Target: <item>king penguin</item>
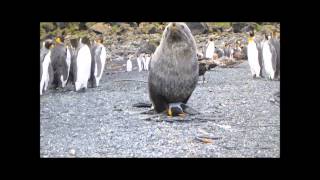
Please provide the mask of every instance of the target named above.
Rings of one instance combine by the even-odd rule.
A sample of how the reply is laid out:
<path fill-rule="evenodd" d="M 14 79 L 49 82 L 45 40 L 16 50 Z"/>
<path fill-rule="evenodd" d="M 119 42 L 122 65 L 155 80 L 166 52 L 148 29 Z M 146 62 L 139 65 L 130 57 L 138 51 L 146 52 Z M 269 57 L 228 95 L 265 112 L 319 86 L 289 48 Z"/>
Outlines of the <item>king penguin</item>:
<path fill-rule="evenodd" d="M 209 40 L 209 41 L 206 46 L 205 55 L 205 57 L 210 59 L 212 58 L 215 51 L 215 46 L 213 38 L 211 37 Z"/>
<path fill-rule="evenodd" d="M 126 66 L 127 72 L 131 72 L 132 70 L 132 61 L 131 60 L 132 56 L 130 55 L 128 58 Z"/>
<path fill-rule="evenodd" d="M 53 43 L 52 40 L 45 40 L 47 41 L 43 42 L 43 45 L 40 51 L 40 95 L 42 95 L 44 91 L 46 91 L 52 82 L 53 80 L 53 69 L 51 63 L 51 48 L 53 47 Z"/>
<path fill-rule="evenodd" d="M 277 32 L 273 31 L 272 36 L 270 40 L 271 43 L 274 47 L 276 51 L 277 55 L 277 61 L 276 65 L 275 78 L 280 79 L 280 43 L 279 39 L 276 38 L 276 33 Z"/>
<path fill-rule="evenodd" d="M 261 67 L 259 61 L 259 54 L 256 42 L 254 41 L 255 37 L 254 36 L 254 32 L 250 32 L 249 34 L 247 50 L 248 61 L 252 75 L 255 79 L 255 77 L 260 77 L 261 73 Z"/>
<path fill-rule="evenodd" d="M 145 70 L 148 71 L 149 69 L 149 65 L 151 57 L 151 55 L 149 54 L 145 54 Z"/>
<path fill-rule="evenodd" d="M 139 68 L 139 72 L 141 72 L 143 68 L 144 55 L 142 54 L 141 53 L 137 59 L 138 66 Z"/>
<path fill-rule="evenodd" d="M 88 80 L 89 80 L 91 72 L 91 54 L 90 49 L 86 43 L 85 45 L 81 37 L 79 41 L 78 40 L 78 45 L 76 50 L 74 58 L 73 75 L 75 86 L 75 91 L 79 91 L 81 89 L 87 89 Z"/>
<path fill-rule="evenodd" d="M 103 73 L 107 56 L 106 50 L 103 44 L 103 37 L 98 37 L 94 43 L 92 48 L 91 49 L 92 60 L 91 61 L 91 75 L 90 79 L 91 85 L 92 87 L 96 87 L 99 86 L 99 83 Z"/>
<path fill-rule="evenodd" d="M 262 45 L 262 52 L 264 64 L 265 69 L 268 79 L 273 80 L 275 79 L 276 68 L 277 64 L 277 54 L 276 50 L 274 46 L 271 42 L 271 36 L 266 34 L 265 37 L 265 39 Z"/>
<path fill-rule="evenodd" d="M 57 37 L 55 40 L 55 46 L 52 50 L 51 55 L 52 64 L 54 73 L 54 77 L 53 82 L 55 88 L 62 87 L 63 89 L 66 85 L 68 79 L 71 61 L 71 56 L 70 51 L 64 44 L 64 38 L 62 37 Z"/>

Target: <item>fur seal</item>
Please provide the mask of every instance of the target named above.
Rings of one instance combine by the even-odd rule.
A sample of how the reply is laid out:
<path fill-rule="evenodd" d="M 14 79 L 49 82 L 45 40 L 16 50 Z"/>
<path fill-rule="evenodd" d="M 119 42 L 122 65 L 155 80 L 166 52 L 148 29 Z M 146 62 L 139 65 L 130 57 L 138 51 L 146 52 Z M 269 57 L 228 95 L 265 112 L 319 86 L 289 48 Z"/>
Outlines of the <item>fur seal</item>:
<path fill-rule="evenodd" d="M 160 43 L 152 57 L 150 64 L 148 79 L 148 84 L 149 96 L 155 110 L 158 113 L 165 111 L 170 115 L 170 104 L 175 103 L 182 103 L 186 104 L 197 84 L 199 76 L 199 68 L 197 56 L 196 42 L 188 26 L 184 23 L 169 23 L 164 30 Z"/>

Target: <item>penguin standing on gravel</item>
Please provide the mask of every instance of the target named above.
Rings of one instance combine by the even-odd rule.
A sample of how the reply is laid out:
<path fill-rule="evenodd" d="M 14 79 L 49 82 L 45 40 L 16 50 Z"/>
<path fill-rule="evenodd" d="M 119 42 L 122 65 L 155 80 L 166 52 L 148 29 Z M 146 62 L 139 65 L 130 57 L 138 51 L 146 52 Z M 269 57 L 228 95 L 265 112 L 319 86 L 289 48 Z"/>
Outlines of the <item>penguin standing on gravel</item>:
<path fill-rule="evenodd" d="M 148 71 L 149 69 L 149 64 L 151 59 L 151 55 L 149 54 L 145 54 L 145 70 Z"/>
<path fill-rule="evenodd" d="M 259 62 L 259 54 L 256 42 L 254 40 L 254 33 L 252 30 L 249 34 L 247 50 L 248 61 L 252 75 L 255 79 L 255 77 L 260 77 L 261 73 L 261 66 Z"/>
<path fill-rule="evenodd" d="M 51 62 L 51 50 L 53 46 L 53 44 L 52 40 L 47 40 L 43 42 L 43 45 L 40 51 L 40 95 L 42 95 L 48 88 L 52 82 L 53 80 L 53 70 Z"/>
<path fill-rule="evenodd" d="M 268 79 L 273 80 L 275 79 L 275 75 L 277 68 L 277 52 L 274 46 L 271 41 L 271 36 L 266 34 L 265 37 L 265 39 L 262 45 L 262 52 L 264 64 L 265 69 Z"/>
<path fill-rule="evenodd" d="M 94 41 L 93 46 L 91 49 L 91 53 L 92 57 L 91 62 L 91 69 L 90 82 L 92 87 L 96 87 L 99 86 L 99 83 L 103 73 L 107 56 L 106 49 L 102 43 L 103 43 L 103 37 L 99 37 L 95 40 L 97 41 Z"/>
<path fill-rule="evenodd" d="M 85 44 L 83 39 L 81 37 L 79 41 L 78 40 L 78 45 L 76 50 L 74 58 L 73 73 L 73 77 L 75 85 L 75 91 L 79 91 L 81 89 L 87 89 L 88 80 L 89 80 L 91 73 L 91 58 L 92 58 L 91 54 L 90 49 L 87 44 Z"/>
<path fill-rule="evenodd" d="M 132 70 L 132 61 L 131 60 L 132 56 L 130 54 L 127 61 L 126 68 L 127 72 L 131 72 Z"/>
<path fill-rule="evenodd" d="M 140 73 L 143 69 L 143 67 L 144 55 L 142 54 L 141 53 L 137 59 L 138 67 L 139 67 L 139 71 Z"/>
<path fill-rule="evenodd" d="M 54 77 L 53 82 L 54 88 L 62 87 L 63 88 L 65 87 L 68 79 L 71 61 L 71 56 L 70 49 L 67 48 L 64 43 L 64 39 L 62 36 L 55 38 L 55 46 L 52 50 L 51 55 L 52 64 L 54 73 Z"/>
<path fill-rule="evenodd" d="M 206 58 L 210 58 L 210 59 L 212 58 L 215 51 L 215 46 L 213 38 L 211 37 L 209 40 L 209 41 L 206 46 L 205 55 Z"/>

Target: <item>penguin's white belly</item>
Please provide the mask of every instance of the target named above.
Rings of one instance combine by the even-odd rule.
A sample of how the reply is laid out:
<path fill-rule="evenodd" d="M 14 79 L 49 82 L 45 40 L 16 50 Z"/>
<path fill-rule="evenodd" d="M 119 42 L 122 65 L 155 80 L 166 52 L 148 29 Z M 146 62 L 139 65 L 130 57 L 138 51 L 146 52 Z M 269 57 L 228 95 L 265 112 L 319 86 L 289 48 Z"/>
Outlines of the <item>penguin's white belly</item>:
<path fill-rule="evenodd" d="M 87 88 L 87 84 L 89 77 L 90 79 L 91 61 L 91 55 L 89 47 L 86 45 L 85 45 L 79 50 L 77 58 L 77 79 L 75 83 L 76 85 L 76 91 L 80 89 L 81 88 Z"/>
<path fill-rule="evenodd" d="M 146 59 L 146 70 L 148 70 L 149 65 L 150 61 L 150 57 L 149 57 L 147 58 Z"/>
<path fill-rule="evenodd" d="M 67 48 L 67 54 L 66 58 L 67 68 L 67 77 L 65 81 L 64 82 L 63 77 L 61 74 L 60 80 L 61 78 L 62 86 L 63 87 L 65 87 L 69 77 L 69 74 L 71 62 L 71 54 L 69 48 Z"/>
<path fill-rule="evenodd" d="M 275 70 L 273 69 L 272 64 L 272 55 L 269 44 L 268 43 L 264 43 L 262 52 L 263 56 L 264 64 L 266 73 L 267 73 L 269 78 L 273 79 L 274 77 Z"/>
<path fill-rule="evenodd" d="M 257 47 L 255 43 L 249 43 L 247 49 L 248 62 L 252 73 L 252 75 L 256 75 L 258 78 L 260 75 L 260 70 L 261 68 L 259 62 L 258 55 L 258 51 Z"/>
<path fill-rule="evenodd" d="M 97 65 L 97 63 L 95 69 L 96 85 L 99 86 L 99 82 L 102 76 L 104 69 L 105 63 L 107 56 L 105 47 L 102 44 L 101 46 L 102 48 L 100 56 L 101 65 L 101 69 L 100 74 L 98 74 Z"/>
<path fill-rule="evenodd" d="M 206 58 L 212 58 L 214 53 L 215 49 L 214 43 L 210 43 L 207 48 L 206 53 Z"/>
<path fill-rule="evenodd" d="M 105 47 L 101 45 L 102 47 L 101 56 L 100 54 L 101 66 L 101 70 L 99 76 L 98 74 L 99 77 L 99 81 L 101 78 L 103 73 L 104 67 L 106 63 L 107 56 L 107 52 Z"/>
<path fill-rule="evenodd" d="M 49 51 L 47 55 L 45 57 L 42 63 L 42 68 L 43 70 L 41 79 L 40 84 L 40 95 L 44 94 L 43 93 L 43 91 L 47 90 L 47 89 L 49 82 L 49 65 L 51 61 L 51 51 Z"/>
<path fill-rule="evenodd" d="M 128 60 L 127 61 L 127 72 L 133 71 L 132 70 L 132 63 L 130 59 Z"/>
<path fill-rule="evenodd" d="M 142 69 L 142 64 L 141 63 L 142 59 L 139 57 L 138 56 L 137 61 L 139 69 L 139 73 Z"/>

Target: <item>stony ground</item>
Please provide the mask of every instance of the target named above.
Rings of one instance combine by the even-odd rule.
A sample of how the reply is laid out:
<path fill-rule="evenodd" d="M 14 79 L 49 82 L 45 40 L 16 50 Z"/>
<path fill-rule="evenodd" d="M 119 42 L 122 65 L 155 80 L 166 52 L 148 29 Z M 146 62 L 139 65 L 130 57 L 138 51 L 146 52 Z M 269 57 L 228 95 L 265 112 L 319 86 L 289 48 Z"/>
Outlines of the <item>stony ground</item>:
<path fill-rule="evenodd" d="M 62 91 L 50 90 L 40 98 L 41 107 L 40 112 L 40 157 L 280 157 L 280 110 L 279 106 L 271 102 L 274 93 L 280 90 L 280 81 L 268 81 L 264 79 L 254 79 L 250 76 L 249 65 L 245 62 L 234 68 L 216 68 L 206 73 L 207 83 L 199 83 L 187 104 L 202 113 L 198 115 L 174 118 L 170 118 L 163 115 L 146 115 L 140 113 L 148 110 L 148 108 L 136 108 L 131 105 L 140 102 L 149 102 L 147 87 L 147 72 L 137 72 L 136 67 L 133 72 L 117 72 L 111 73 L 107 70 L 103 76 L 100 87 L 94 89 L 90 88 L 85 92 L 73 92 L 71 86 Z"/>

